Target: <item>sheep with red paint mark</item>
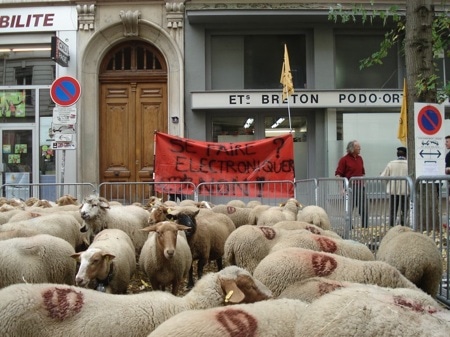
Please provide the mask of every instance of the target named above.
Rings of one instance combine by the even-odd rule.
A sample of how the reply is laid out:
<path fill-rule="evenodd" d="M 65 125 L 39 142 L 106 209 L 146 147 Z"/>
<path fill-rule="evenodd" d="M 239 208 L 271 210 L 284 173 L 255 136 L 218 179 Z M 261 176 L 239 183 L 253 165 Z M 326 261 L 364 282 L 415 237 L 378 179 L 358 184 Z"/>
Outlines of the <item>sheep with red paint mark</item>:
<path fill-rule="evenodd" d="M 212 337 L 235 336 L 257 337 L 260 336 L 274 336 L 293 337 L 295 332 L 296 323 L 307 309 L 308 305 L 302 301 L 289 299 L 276 299 L 268 301 L 262 301 L 250 304 L 243 304 L 199 310 L 191 310 L 180 313 L 172 317 L 157 327 L 148 337 Z"/>
<path fill-rule="evenodd" d="M 433 296 L 437 295 L 443 272 L 442 256 L 435 242 L 428 236 L 418 232 L 414 232 L 411 228 L 398 225 L 390 229 L 382 239 L 376 255 L 377 260 L 386 262 L 395 267 L 408 279 L 424 291 Z"/>
<path fill-rule="evenodd" d="M 272 253 L 266 256 L 258 265 L 254 270 L 253 275 L 271 289 L 276 297 L 289 285 L 295 282 L 318 276 L 336 280 L 368 284 L 375 284 L 384 287 L 396 288 L 401 287 L 405 288 L 418 289 L 415 285 L 404 276 L 394 267 L 385 262 L 379 261 L 363 261 L 345 257 L 330 253 L 320 252 L 302 248 L 290 247 Z"/>
<path fill-rule="evenodd" d="M 407 336 L 421 336 L 448 337 L 450 329 L 450 311 L 443 308 L 428 295 L 421 290 L 405 289 L 392 289 L 377 287 L 360 286 L 339 289 L 324 295 L 311 303 L 298 320 L 295 330 L 295 337 L 312 336 L 331 336 L 336 337 L 357 336 L 361 337 L 378 336 L 388 337 Z"/>
<path fill-rule="evenodd" d="M 0 336 L 41 337 L 67 336 L 88 337 L 97 336 L 120 337 L 127 336 L 144 337 L 169 318 L 185 310 L 204 309 L 226 305 L 263 301 L 272 297 L 271 292 L 247 271 L 233 265 L 215 273 L 209 273 L 197 282 L 193 289 L 181 298 L 164 291 L 152 291 L 136 294 L 109 294 L 79 287 L 50 284 L 19 284 L 10 286 L 0 290 Z"/>
<path fill-rule="evenodd" d="M 362 260 L 375 260 L 372 252 L 364 245 L 351 240 L 334 239 L 334 238 L 313 234 L 307 230 L 288 230 L 275 228 L 271 226 L 258 226 L 246 225 L 238 228 L 230 235 L 225 243 L 225 253 L 224 257 L 227 263 L 239 266 L 253 272 L 260 261 L 272 252 L 289 247 L 300 247 L 318 251 L 323 251 L 341 255 Z"/>
<path fill-rule="evenodd" d="M 213 212 L 223 214 L 230 218 L 233 222 L 236 228 L 245 225 L 249 223 L 249 215 L 251 211 L 251 209 L 246 207 L 239 207 L 233 206 L 233 204 L 229 205 L 221 204 L 215 206 L 211 208 Z"/>
<path fill-rule="evenodd" d="M 75 280 L 78 286 L 84 287 L 115 294 L 126 293 L 129 284 L 136 269 L 136 265 L 135 248 L 130 238 L 124 231 L 117 229 L 105 229 L 94 237 L 93 241 L 87 250 L 70 255 L 80 264 Z"/>
<path fill-rule="evenodd" d="M 170 285 L 172 294 L 177 295 L 179 289 L 188 276 L 189 270 L 192 264 L 192 254 L 184 233 L 179 232 L 190 228 L 171 221 L 163 221 L 142 229 L 150 234 L 141 251 L 139 259 L 139 264 L 142 271 L 144 271 L 150 281 L 153 290 L 163 290 Z"/>
<path fill-rule="evenodd" d="M 286 221 L 281 221 L 273 225 L 274 228 L 293 230 L 301 229 L 305 229 L 309 231 L 314 234 L 322 235 L 327 236 L 338 239 L 342 239 L 342 237 L 334 231 L 322 229 L 321 227 L 315 225 L 308 222 L 296 220 L 284 220 Z"/>

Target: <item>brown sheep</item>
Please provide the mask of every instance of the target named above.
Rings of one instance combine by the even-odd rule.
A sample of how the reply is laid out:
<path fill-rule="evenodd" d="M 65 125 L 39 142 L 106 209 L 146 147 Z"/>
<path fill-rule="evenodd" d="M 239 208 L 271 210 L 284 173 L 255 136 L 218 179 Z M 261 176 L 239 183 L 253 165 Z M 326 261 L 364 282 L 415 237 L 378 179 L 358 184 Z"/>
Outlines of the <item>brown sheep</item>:
<path fill-rule="evenodd" d="M 144 271 L 151 283 L 153 290 L 164 290 L 170 283 L 172 287 L 172 294 L 177 295 L 179 288 L 183 281 L 187 278 L 189 270 L 192 264 L 192 257 L 191 252 L 184 235 L 177 232 L 189 229 L 189 227 L 177 224 L 170 221 L 164 221 L 144 228 L 143 231 L 150 232 L 147 240 L 142 248 L 139 259 L 140 268 Z"/>

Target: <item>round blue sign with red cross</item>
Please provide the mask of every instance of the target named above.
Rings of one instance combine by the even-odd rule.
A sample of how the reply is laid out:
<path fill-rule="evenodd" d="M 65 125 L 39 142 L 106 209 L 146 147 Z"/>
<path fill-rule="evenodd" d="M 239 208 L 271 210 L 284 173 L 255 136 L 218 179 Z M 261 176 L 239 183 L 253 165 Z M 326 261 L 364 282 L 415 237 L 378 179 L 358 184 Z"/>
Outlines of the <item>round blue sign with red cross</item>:
<path fill-rule="evenodd" d="M 420 129 L 424 134 L 429 135 L 433 135 L 440 131 L 442 124 L 442 117 L 440 111 L 435 107 L 430 105 L 426 105 L 420 110 L 418 114 L 418 125 Z"/>
<path fill-rule="evenodd" d="M 61 106 L 67 107 L 72 105 L 77 102 L 81 95 L 81 87 L 79 83 L 75 78 L 68 76 L 64 76 L 56 79 L 52 84 L 50 90 L 50 95 L 53 102 Z"/>

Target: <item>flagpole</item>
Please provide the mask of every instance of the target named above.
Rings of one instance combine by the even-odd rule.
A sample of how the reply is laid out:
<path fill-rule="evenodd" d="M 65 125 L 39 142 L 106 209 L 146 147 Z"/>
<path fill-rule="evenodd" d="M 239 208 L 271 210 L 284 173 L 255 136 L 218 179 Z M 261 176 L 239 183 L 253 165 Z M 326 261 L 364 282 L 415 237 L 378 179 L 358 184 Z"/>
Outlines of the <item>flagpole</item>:
<path fill-rule="evenodd" d="M 289 122 L 289 131 L 292 135 L 292 126 L 290 108 L 289 96 L 294 93 L 294 89 L 291 72 L 287 47 L 284 43 L 284 57 L 280 82 L 283 86 L 282 96 L 282 100 L 287 99 L 288 116 Z"/>

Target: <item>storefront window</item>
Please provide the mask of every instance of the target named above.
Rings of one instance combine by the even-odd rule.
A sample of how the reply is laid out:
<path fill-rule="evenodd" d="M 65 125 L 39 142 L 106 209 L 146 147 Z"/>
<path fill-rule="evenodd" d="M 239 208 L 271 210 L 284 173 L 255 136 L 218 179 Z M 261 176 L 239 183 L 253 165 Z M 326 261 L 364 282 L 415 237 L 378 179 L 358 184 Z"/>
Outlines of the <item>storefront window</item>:
<path fill-rule="evenodd" d="M 295 88 L 306 88 L 307 84 L 306 75 L 306 40 L 305 35 L 238 35 L 234 36 L 226 35 L 212 35 L 211 40 L 211 89 L 219 89 L 223 90 L 230 89 L 236 90 L 243 89 L 281 89 L 280 78 L 284 54 L 284 43 L 288 48 L 291 69 Z"/>
<path fill-rule="evenodd" d="M 284 116 L 270 117 L 265 117 L 265 137 L 273 137 L 283 135 L 288 133 L 292 130 L 294 138 L 294 142 L 307 142 L 307 123 L 306 118 L 297 116 L 291 117 L 290 123 L 288 115 L 282 115 Z"/>
<path fill-rule="evenodd" d="M 213 128 L 213 141 L 218 142 L 235 142 L 244 141 L 255 140 L 255 117 L 251 115 L 244 117 L 217 117 L 213 118 L 212 124 Z"/>
<path fill-rule="evenodd" d="M 367 68 L 360 69 L 360 61 L 369 56 L 378 50 L 380 44 L 384 38 L 384 35 L 353 35 L 339 34 L 335 36 L 336 64 L 336 89 L 366 88 L 395 89 L 399 88 L 398 73 L 398 56 L 395 48 L 392 48 L 387 56 L 383 60 L 383 64 L 374 66 Z"/>

